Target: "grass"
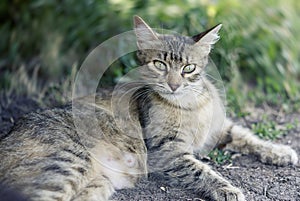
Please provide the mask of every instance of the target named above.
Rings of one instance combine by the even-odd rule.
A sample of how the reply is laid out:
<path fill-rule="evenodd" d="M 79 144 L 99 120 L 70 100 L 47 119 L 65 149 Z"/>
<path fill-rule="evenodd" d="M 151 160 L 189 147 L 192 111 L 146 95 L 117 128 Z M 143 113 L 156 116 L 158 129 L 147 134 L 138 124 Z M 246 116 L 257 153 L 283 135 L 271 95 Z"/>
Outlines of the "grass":
<path fill-rule="evenodd" d="M 211 151 L 208 155 L 209 158 L 214 162 L 221 165 L 229 162 L 230 164 L 232 161 L 231 154 L 227 151 L 226 151 L 219 149 L 215 149 Z"/>
<path fill-rule="evenodd" d="M 241 117 L 247 115 L 242 107 L 250 102 L 257 106 L 267 103 L 272 106 L 281 107 L 288 112 L 300 109 L 300 60 L 299 55 L 300 47 L 296 41 L 300 41 L 300 24 L 299 17 L 300 6 L 297 0 L 288 0 L 283 2 L 279 0 L 268 0 L 264 1 L 252 0 L 246 2 L 235 0 L 219 1 L 169 0 L 165 1 L 151 0 L 147 1 L 135 0 L 124 1 L 114 0 L 103 1 L 97 0 L 81 1 L 69 0 L 58 3 L 50 0 L 37 0 L 11 1 L 5 0 L 0 2 L 0 89 L 8 89 L 15 85 L 14 74 L 23 66 L 28 75 L 32 75 L 38 68 L 37 75 L 38 83 L 45 86 L 51 83 L 59 83 L 70 78 L 73 70 L 72 66 L 79 66 L 90 51 L 103 41 L 119 33 L 132 29 L 132 16 L 136 14 L 141 15 L 153 27 L 173 30 L 188 35 L 194 35 L 218 23 L 223 23 L 223 27 L 220 33 L 221 39 L 216 45 L 211 55 L 224 81 L 227 92 L 227 101 L 232 115 Z M 116 67 L 107 72 L 104 82 L 111 83 L 128 71 L 132 63 L 132 57 L 128 56 L 115 63 Z"/>
<path fill-rule="evenodd" d="M 263 139 L 272 140 L 276 139 L 291 131 L 297 127 L 298 122 L 296 120 L 293 122 L 289 122 L 284 125 L 278 125 L 278 123 L 267 116 L 265 115 L 263 115 L 262 119 L 256 123 L 252 124 L 251 127 L 252 131 L 261 138 Z"/>

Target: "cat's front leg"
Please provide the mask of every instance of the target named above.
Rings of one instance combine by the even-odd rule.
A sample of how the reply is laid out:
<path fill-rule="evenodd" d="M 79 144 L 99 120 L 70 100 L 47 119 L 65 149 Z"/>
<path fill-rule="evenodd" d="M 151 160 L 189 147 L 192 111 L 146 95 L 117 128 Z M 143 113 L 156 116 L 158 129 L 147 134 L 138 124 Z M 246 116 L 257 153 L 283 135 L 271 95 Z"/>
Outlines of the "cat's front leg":
<path fill-rule="evenodd" d="M 178 152 L 175 146 L 172 153 L 166 152 L 162 149 L 156 153 L 149 154 L 149 161 L 150 169 L 155 170 L 160 174 L 167 179 L 168 183 L 174 186 L 180 186 L 188 190 L 190 190 L 201 196 L 201 198 L 212 201 L 245 201 L 245 198 L 241 190 L 233 186 L 226 180 L 217 173 L 210 168 L 209 166 L 198 160 L 191 154 L 183 152 Z M 161 158 L 158 160 L 159 156 Z"/>
<path fill-rule="evenodd" d="M 79 194 L 73 197 L 72 201 L 105 201 L 109 200 L 109 197 L 113 194 L 114 190 L 114 188 L 112 184 L 106 177 L 102 176 L 98 176 L 91 181 L 81 190 Z"/>
<path fill-rule="evenodd" d="M 296 152 L 290 147 L 286 145 L 277 144 L 267 141 L 262 140 L 253 134 L 249 129 L 242 127 L 238 125 L 234 125 L 230 120 L 227 120 L 225 126 L 225 131 L 230 139 L 230 141 L 225 148 L 231 150 L 236 151 L 247 154 L 253 154 L 257 156 L 262 163 L 272 164 L 281 166 L 285 166 L 290 164 L 295 165 L 298 161 L 298 157 Z"/>

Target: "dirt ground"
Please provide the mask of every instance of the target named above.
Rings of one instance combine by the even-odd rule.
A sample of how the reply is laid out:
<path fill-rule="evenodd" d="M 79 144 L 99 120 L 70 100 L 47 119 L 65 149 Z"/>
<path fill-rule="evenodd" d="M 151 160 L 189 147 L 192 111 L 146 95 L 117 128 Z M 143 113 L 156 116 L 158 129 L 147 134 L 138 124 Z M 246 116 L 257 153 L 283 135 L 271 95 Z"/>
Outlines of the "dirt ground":
<path fill-rule="evenodd" d="M 300 165 L 284 167 L 279 167 L 263 164 L 257 161 L 254 156 L 247 156 L 234 154 L 232 164 L 227 163 L 220 165 L 208 160 L 206 162 L 210 164 L 217 171 L 232 182 L 236 186 L 242 188 L 246 196 L 247 201 L 300 201 Z M 161 200 L 165 201 L 170 200 L 197 200 L 201 200 L 197 195 L 179 188 L 170 187 L 154 175 L 149 175 L 149 179 L 144 179 L 137 184 L 135 188 L 131 189 L 118 190 L 111 199 L 116 200 L 130 200 L 134 201 L 143 200 L 151 200 L 156 201 Z M 5 135 L 17 119 L 25 113 L 39 109 L 39 105 L 34 101 L 29 98 L 23 97 L 6 97 L 0 93 L 0 136 Z M 278 124 L 282 124 L 296 120 L 300 121 L 300 114 L 297 113 L 285 115 L 282 114 L 278 115 L 272 111 L 267 111 L 263 109 L 259 109 L 253 112 L 257 115 L 249 117 L 248 121 L 254 121 L 258 119 L 261 114 L 266 113 L 271 115 Z M 285 135 L 276 140 L 279 143 L 287 144 L 293 147 L 300 155 L 300 123 L 297 127 Z M 245 122 L 239 121 L 243 124 Z"/>

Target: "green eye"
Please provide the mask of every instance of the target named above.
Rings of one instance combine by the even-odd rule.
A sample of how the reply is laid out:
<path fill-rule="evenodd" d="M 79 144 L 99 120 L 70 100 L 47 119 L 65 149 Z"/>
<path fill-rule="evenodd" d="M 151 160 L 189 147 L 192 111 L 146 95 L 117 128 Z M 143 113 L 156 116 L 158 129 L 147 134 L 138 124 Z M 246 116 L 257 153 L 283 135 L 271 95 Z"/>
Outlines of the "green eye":
<path fill-rule="evenodd" d="M 154 60 L 153 63 L 156 68 L 162 71 L 166 71 L 167 67 L 166 64 L 161 61 L 157 60 Z"/>
<path fill-rule="evenodd" d="M 188 73 L 186 74 L 194 72 L 196 68 L 196 65 L 194 64 L 189 64 L 185 66 L 184 66 L 182 70 L 182 71 L 183 74 Z"/>

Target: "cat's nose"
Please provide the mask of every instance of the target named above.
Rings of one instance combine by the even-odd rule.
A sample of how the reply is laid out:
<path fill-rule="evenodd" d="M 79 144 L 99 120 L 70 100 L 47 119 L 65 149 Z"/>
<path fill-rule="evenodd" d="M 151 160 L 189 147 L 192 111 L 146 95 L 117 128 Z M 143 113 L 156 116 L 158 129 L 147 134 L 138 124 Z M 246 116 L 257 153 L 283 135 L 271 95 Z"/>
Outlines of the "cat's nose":
<path fill-rule="evenodd" d="M 179 84 L 174 84 L 168 83 L 169 86 L 174 93 L 180 86 Z"/>

